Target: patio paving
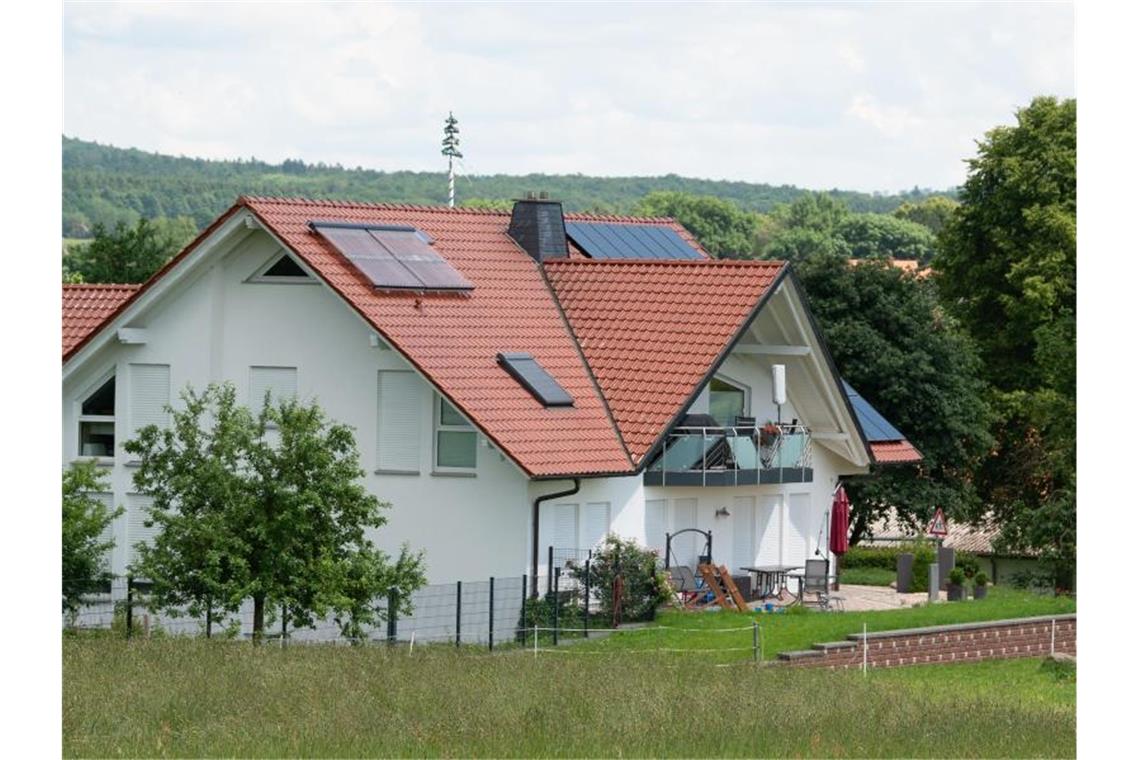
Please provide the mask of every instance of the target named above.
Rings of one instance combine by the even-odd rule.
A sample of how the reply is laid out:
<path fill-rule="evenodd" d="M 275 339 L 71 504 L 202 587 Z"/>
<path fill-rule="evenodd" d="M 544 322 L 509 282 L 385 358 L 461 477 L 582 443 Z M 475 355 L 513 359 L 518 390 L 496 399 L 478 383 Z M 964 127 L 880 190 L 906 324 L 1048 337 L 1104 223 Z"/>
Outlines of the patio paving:
<path fill-rule="evenodd" d="M 893 587 L 846 584 L 841 584 L 840 590 L 831 594 L 843 598 L 843 610 L 850 611 L 885 610 L 903 608 L 926 602 L 928 597 L 926 592 L 898 594 Z M 794 597 L 789 594 L 784 597 L 782 603 L 787 605 Z M 757 602 L 751 605 L 755 610 L 763 606 L 763 602 Z M 946 595 L 944 590 L 939 596 L 940 601 L 946 601 Z"/>

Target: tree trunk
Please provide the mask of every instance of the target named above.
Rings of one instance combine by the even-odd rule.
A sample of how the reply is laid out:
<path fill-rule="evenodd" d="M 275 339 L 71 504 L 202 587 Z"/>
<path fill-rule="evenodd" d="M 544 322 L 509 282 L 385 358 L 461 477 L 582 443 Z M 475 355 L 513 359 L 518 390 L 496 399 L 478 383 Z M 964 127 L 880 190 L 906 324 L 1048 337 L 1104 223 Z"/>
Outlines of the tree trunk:
<path fill-rule="evenodd" d="M 254 644 L 260 644 L 264 636 L 265 594 L 254 595 L 253 632 L 253 640 Z"/>
<path fill-rule="evenodd" d="M 205 634 L 207 639 L 211 639 L 212 625 L 212 605 L 207 601 L 206 614 L 206 625 Z"/>

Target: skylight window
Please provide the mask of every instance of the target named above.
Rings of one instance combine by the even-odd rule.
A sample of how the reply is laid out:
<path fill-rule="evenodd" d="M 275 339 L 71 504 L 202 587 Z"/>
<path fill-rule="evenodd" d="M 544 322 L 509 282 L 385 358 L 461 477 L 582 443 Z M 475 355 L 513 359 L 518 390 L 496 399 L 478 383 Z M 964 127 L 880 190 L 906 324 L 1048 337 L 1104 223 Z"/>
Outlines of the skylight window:
<path fill-rule="evenodd" d="M 573 399 L 561 385 L 528 353 L 498 353 L 497 361 L 525 388 L 537 398 L 545 407 L 573 406 Z"/>
<path fill-rule="evenodd" d="M 468 291 L 475 287 L 430 246 L 432 241 L 425 233 L 411 226 L 395 225 L 370 225 L 315 221 L 310 223 L 311 228 L 327 240 L 379 289 L 391 290 L 442 291 Z"/>

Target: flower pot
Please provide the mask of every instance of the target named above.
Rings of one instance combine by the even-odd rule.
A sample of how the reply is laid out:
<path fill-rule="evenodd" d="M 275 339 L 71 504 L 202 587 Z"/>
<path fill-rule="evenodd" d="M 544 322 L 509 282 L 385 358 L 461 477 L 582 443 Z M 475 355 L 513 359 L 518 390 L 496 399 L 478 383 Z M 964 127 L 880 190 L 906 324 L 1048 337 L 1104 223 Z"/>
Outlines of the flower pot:
<path fill-rule="evenodd" d="M 986 598 L 988 590 L 988 586 L 984 585 L 978 586 L 976 585 L 973 590 L 973 596 L 975 600 L 978 600 Z"/>
<path fill-rule="evenodd" d="M 947 589 L 947 595 L 948 601 L 960 601 L 964 600 L 965 594 L 965 590 L 962 585 L 952 584 L 948 584 Z"/>

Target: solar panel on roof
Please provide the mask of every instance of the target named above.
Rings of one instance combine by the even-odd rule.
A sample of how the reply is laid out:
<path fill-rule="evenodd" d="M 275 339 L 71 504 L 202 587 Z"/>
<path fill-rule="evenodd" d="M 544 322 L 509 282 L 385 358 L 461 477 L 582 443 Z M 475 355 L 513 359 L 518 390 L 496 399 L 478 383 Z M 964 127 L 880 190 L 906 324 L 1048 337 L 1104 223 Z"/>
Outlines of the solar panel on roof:
<path fill-rule="evenodd" d="M 528 353 L 498 353 L 497 358 L 498 362 L 525 388 L 529 391 L 545 406 L 573 406 L 573 399 L 557 381 Z"/>
<path fill-rule="evenodd" d="M 473 285 L 457 271 L 431 247 L 430 237 L 413 227 L 398 225 L 364 225 L 314 221 L 309 225 L 347 258 L 378 288 L 389 289 L 461 291 L 473 289 Z"/>
<path fill-rule="evenodd" d="M 689 244 L 672 228 L 655 224 L 628 224 L 566 221 L 567 236 L 585 253 L 593 259 L 700 259 L 705 258 Z"/>
<path fill-rule="evenodd" d="M 868 442 L 896 441 L 905 439 L 904 435 L 863 398 L 853 387 L 844 380 L 843 384 L 857 419 Z"/>

